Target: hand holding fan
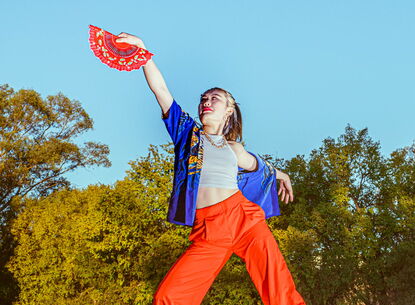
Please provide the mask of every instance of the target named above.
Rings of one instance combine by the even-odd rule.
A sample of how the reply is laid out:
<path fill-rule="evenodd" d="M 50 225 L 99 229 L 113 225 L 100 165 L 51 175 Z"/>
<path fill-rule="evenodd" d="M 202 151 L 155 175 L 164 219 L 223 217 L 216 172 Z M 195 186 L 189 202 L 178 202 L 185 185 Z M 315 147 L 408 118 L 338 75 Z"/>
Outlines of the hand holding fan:
<path fill-rule="evenodd" d="M 98 27 L 89 24 L 89 39 L 90 47 L 94 54 L 104 63 L 113 68 L 129 71 L 136 69 L 138 69 L 148 61 L 154 54 L 143 48 L 128 43 L 120 42 L 115 42 L 119 37 L 108 32 Z"/>

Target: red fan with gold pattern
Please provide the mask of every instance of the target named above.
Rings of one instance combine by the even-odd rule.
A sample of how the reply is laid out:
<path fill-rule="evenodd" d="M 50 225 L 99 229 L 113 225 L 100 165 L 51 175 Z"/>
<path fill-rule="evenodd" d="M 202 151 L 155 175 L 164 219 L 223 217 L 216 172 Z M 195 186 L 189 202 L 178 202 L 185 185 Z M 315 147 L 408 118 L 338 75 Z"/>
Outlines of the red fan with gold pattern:
<path fill-rule="evenodd" d="M 130 71 L 136 69 L 138 69 L 148 61 L 154 54 L 145 49 L 123 42 L 121 43 L 114 41 L 119 37 L 98 27 L 89 24 L 89 39 L 90 47 L 96 56 L 104 63 L 113 68 L 120 70 Z"/>

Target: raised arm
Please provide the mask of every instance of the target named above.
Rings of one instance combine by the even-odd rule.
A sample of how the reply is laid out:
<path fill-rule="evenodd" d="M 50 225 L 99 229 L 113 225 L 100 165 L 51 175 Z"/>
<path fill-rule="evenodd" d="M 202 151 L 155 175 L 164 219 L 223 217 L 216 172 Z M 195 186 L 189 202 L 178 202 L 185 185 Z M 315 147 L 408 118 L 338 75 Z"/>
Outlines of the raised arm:
<path fill-rule="evenodd" d="M 153 59 L 151 59 L 142 67 L 147 82 L 150 88 L 154 94 L 157 100 L 163 114 L 165 117 L 173 102 L 173 98 L 167 87 L 166 83 L 161 73 L 157 67 Z M 127 33 L 121 32 L 115 42 L 123 42 L 131 44 L 147 50 L 143 42 L 139 37 Z"/>

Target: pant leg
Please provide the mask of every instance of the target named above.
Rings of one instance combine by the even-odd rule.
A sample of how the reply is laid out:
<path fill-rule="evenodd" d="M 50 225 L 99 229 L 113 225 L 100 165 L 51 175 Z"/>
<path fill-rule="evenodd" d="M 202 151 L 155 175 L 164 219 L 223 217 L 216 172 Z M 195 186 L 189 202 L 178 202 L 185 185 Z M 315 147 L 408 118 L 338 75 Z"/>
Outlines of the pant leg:
<path fill-rule="evenodd" d="M 193 242 L 176 261 L 160 283 L 154 296 L 152 305 L 199 305 L 203 299 L 218 274 L 232 254 L 232 250 L 223 247 L 219 247 L 206 242 Z"/>
<path fill-rule="evenodd" d="M 239 256 L 246 264 L 246 268 L 262 300 L 265 305 L 305 305 L 303 298 L 296 289 L 292 276 L 282 255 L 275 239 L 265 220 L 262 220 L 252 227 L 237 244 L 234 250 L 235 254 Z"/>

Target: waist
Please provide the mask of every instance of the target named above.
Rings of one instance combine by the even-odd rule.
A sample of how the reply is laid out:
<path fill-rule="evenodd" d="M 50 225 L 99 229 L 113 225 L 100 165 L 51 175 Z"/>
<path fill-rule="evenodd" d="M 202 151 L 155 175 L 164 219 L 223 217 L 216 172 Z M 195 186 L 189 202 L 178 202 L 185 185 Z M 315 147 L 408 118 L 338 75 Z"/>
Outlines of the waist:
<path fill-rule="evenodd" d="M 209 187 L 199 186 L 198 192 L 197 196 L 196 209 L 200 209 L 206 207 L 216 204 L 235 194 L 240 189 L 238 188 L 227 188 Z"/>

